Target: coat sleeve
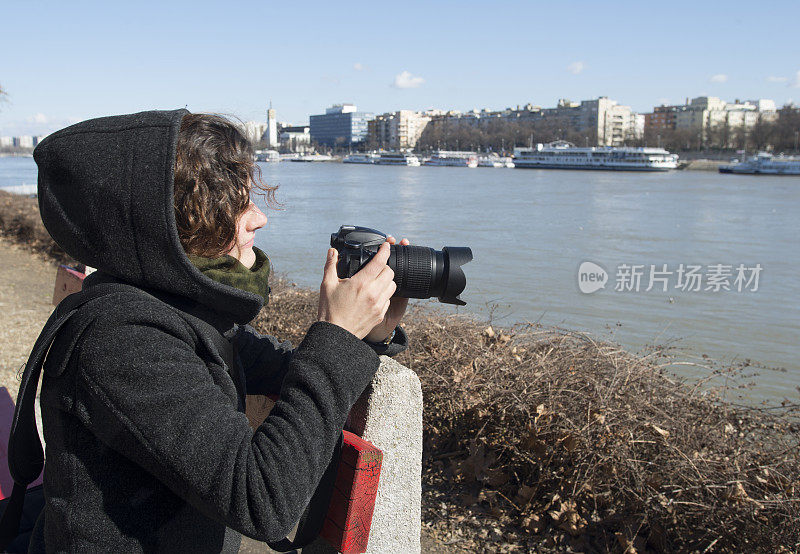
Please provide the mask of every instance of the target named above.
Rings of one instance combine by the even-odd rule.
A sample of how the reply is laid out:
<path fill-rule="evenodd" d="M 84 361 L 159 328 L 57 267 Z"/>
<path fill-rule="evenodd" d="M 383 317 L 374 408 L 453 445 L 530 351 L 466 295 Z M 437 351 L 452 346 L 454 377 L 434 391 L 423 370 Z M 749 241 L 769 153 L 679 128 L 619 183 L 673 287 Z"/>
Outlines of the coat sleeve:
<path fill-rule="evenodd" d="M 244 325 L 239 327 L 233 339 L 246 376 L 246 388 L 247 394 L 278 394 L 284 379 L 289 369 L 290 362 L 295 350 L 289 341 L 280 342 L 275 337 L 258 333 L 251 325 Z"/>
<path fill-rule="evenodd" d="M 244 325 L 239 327 L 233 338 L 246 376 L 246 388 L 247 394 L 278 394 L 295 350 L 289 341 L 280 342 L 273 336 L 260 334 L 251 325 Z M 384 355 L 392 357 L 406 350 L 409 344 L 408 338 L 403 328 L 397 325 L 392 341 L 388 344 L 370 342 L 362 339 L 377 355 Z"/>
<path fill-rule="evenodd" d="M 144 302 L 141 306 L 123 306 L 110 310 L 86 330 L 77 351 L 78 372 L 76 413 L 100 440 L 141 466 L 200 511 L 242 533 L 262 541 L 274 541 L 285 537 L 299 518 L 323 474 L 350 409 L 377 370 L 378 357 L 367 345 L 340 327 L 325 322 L 314 323 L 288 363 L 280 398 L 259 429 L 251 430 L 245 415 L 237 411 L 225 389 L 234 386 L 224 372 L 212 371 L 196 353 L 197 334 L 175 313 L 153 313 Z M 220 372 L 228 381 L 215 378 Z"/>

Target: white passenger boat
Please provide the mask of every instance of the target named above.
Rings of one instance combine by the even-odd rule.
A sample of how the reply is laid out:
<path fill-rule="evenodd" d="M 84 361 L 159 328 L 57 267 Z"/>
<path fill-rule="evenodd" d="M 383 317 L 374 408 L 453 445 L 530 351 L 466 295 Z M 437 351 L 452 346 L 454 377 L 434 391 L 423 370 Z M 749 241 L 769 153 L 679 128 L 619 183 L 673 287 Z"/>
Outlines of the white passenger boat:
<path fill-rule="evenodd" d="M 462 151 L 451 151 L 439 150 L 434 152 L 430 159 L 425 162 L 425 165 L 438 166 L 447 166 L 468 167 L 473 168 L 478 166 L 478 160 L 476 152 Z"/>
<path fill-rule="evenodd" d="M 514 168 L 514 163 L 510 157 L 503 157 L 495 155 L 489 155 L 491 156 L 480 157 L 478 160 L 478 167 L 510 168 Z"/>
<path fill-rule="evenodd" d="M 377 161 L 380 156 L 377 153 L 371 152 L 364 154 L 350 154 L 342 160 L 343 163 L 364 164 L 373 164 Z"/>
<path fill-rule="evenodd" d="M 332 156 L 325 154 L 302 154 L 302 153 L 288 159 L 292 162 L 315 162 L 330 161 L 334 158 Z"/>
<path fill-rule="evenodd" d="M 264 162 L 275 163 L 281 161 L 281 156 L 277 150 L 255 150 L 255 157 L 256 161 L 260 162 Z"/>
<path fill-rule="evenodd" d="M 731 165 L 719 167 L 719 173 L 752 174 L 779 175 L 800 175 L 800 158 L 794 157 L 774 156 L 770 153 L 762 152 L 746 161 Z"/>
<path fill-rule="evenodd" d="M 636 171 L 665 171 L 677 168 L 678 156 L 660 148 L 604 147 L 579 148 L 565 141 L 558 141 L 544 145 L 539 144 L 534 148 L 516 148 L 513 160 L 516 168 L 569 169 L 621 170 Z"/>
<path fill-rule="evenodd" d="M 418 157 L 410 153 L 402 152 L 382 152 L 375 163 L 379 165 L 394 165 L 417 166 L 421 166 Z"/>

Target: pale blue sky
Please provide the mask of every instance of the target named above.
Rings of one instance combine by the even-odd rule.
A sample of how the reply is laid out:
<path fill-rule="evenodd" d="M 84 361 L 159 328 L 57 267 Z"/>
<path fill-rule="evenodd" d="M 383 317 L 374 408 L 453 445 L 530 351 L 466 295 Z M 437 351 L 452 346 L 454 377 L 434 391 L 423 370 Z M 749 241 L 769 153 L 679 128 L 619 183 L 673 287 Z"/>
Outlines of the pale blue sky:
<path fill-rule="evenodd" d="M 309 114 L 321 113 L 332 103 L 355 102 L 361 110 L 380 113 L 400 109 L 499 109 L 528 102 L 551 107 L 559 98 L 584 99 L 605 95 L 644 113 L 655 105 L 707 94 L 727 99 L 771 98 L 780 104 L 800 100 L 800 2 L 484 2 L 165 2 L 48 2 L 4 0 L 0 4 L 0 83 L 9 91 L 8 101 L 0 105 L 0 135 L 35 134 L 94 116 L 187 106 L 191 111 L 218 111 L 236 115 L 245 120 L 261 119 L 271 98 L 281 121 L 306 122 Z"/>

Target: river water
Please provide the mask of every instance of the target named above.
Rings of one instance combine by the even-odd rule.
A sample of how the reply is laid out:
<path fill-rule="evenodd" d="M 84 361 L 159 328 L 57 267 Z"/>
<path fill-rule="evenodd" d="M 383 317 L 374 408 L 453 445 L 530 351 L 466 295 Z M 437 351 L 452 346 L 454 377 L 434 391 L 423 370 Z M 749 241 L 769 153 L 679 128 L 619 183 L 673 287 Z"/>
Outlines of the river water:
<path fill-rule="evenodd" d="M 287 162 L 261 165 L 265 182 L 278 185 L 283 210 L 267 212 L 269 223 L 256 237 L 256 244 L 270 254 L 275 270 L 306 286 L 318 287 L 330 234 L 342 224 L 364 225 L 438 249 L 444 246 L 471 246 L 475 260 L 464 267 L 469 282 L 462 297 L 469 305 L 461 308 L 502 325 L 528 321 L 580 330 L 616 342 L 633 351 L 646 351 L 651 344 L 668 345 L 685 365 L 673 366 L 674 371 L 693 377 L 707 377 L 708 356 L 722 365 L 750 360 L 757 367 L 753 388 L 744 393 L 749 401 L 800 399 L 800 302 L 800 177 L 743 176 L 693 171 L 646 173 L 434 167 L 401 167 Z M 36 167 L 31 159 L 1 158 L 0 186 L 35 183 Z M 604 270 L 608 274 L 604 288 L 588 294 L 579 288 L 579 273 L 583 273 L 585 287 Z"/>

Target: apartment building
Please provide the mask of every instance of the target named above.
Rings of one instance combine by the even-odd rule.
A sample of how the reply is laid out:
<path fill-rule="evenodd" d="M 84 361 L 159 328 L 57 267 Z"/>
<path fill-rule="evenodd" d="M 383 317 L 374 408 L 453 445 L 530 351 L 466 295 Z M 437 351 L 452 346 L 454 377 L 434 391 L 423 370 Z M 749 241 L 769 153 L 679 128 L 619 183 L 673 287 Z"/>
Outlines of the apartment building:
<path fill-rule="evenodd" d="M 532 113 L 534 119 L 549 120 L 560 125 L 564 130 L 571 129 L 577 131 L 595 139 L 596 145 L 607 146 L 622 146 L 626 139 L 630 138 L 636 133 L 637 121 L 630 107 L 621 105 L 617 102 L 606 97 L 600 97 L 592 100 L 584 100 L 579 103 L 564 99 L 559 100 L 556 108 L 546 108 Z"/>
<path fill-rule="evenodd" d="M 654 108 L 653 114 L 646 114 L 646 128 L 658 130 L 667 129 L 684 130 L 699 134 L 705 139 L 711 129 L 725 128 L 731 130 L 746 130 L 753 127 L 759 121 L 774 121 L 777 117 L 777 111 L 774 101 L 769 99 L 750 100 L 742 102 L 737 100 L 732 103 L 728 103 L 716 97 L 695 97 L 682 106 L 663 106 Z"/>
<path fill-rule="evenodd" d="M 383 114 L 368 122 L 367 140 L 370 145 L 379 148 L 396 149 L 411 148 L 415 147 L 426 126 L 430 123 L 432 116 L 410 110 L 399 110 L 399 111 Z"/>

